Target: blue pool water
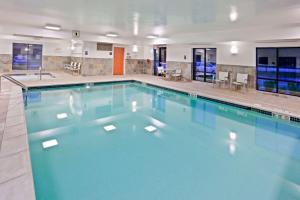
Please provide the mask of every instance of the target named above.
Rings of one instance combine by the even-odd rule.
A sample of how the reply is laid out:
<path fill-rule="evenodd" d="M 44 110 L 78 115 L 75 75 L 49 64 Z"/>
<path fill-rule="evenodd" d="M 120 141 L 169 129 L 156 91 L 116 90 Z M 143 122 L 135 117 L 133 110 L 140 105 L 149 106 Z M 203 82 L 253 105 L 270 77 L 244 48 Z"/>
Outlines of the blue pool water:
<path fill-rule="evenodd" d="M 194 99 L 185 95 L 140 84 L 127 82 L 96 85 L 89 88 L 78 86 L 59 88 L 30 90 L 27 96 L 26 115 L 36 196 L 38 200 L 64 200 L 87 199 L 120 200 L 272 200 L 278 199 L 287 200 L 300 199 L 300 126 L 295 123 L 275 119 L 268 116 L 234 107 L 200 99 Z M 44 149 L 42 143 L 56 139 L 59 145 Z M 150 133 L 144 129 L 148 126 L 154 126 L 157 130 Z M 117 129 L 108 132 L 103 128 L 112 125 Z"/>

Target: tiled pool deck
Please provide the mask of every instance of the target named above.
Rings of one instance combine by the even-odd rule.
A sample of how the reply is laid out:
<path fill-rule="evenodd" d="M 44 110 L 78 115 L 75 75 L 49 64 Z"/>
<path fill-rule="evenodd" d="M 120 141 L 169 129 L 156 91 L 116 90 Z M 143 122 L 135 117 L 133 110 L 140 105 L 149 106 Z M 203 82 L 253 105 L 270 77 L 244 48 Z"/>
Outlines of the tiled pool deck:
<path fill-rule="evenodd" d="M 2 81 L 2 90 L 0 93 L 0 158 L 0 199 L 23 199 L 30 200 L 35 199 L 28 142 L 26 124 L 24 112 L 22 93 L 21 88 L 12 84 L 7 81 Z M 133 80 L 168 88 L 208 98 L 215 99 L 248 107 L 290 115 L 300 118 L 300 98 L 291 96 L 264 93 L 251 89 L 247 91 L 234 91 L 229 89 L 219 88 L 214 88 L 211 84 L 198 82 L 177 82 L 167 81 L 157 77 L 146 75 L 118 76 L 95 76 L 89 77 L 73 76 L 63 73 L 55 73 L 56 79 L 40 80 L 23 80 L 22 83 L 29 87 L 33 87 L 61 85 L 99 82 Z"/>
<path fill-rule="evenodd" d="M 12 84 L 7 81 L 2 81 L 2 90 L 0 94 L 1 119 L 0 136 L 0 199 L 11 200 L 30 200 L 35 199 L 30 157 L 29 150 L 25 117 L 24 112 L 22 92 L 21 88 Z"/>

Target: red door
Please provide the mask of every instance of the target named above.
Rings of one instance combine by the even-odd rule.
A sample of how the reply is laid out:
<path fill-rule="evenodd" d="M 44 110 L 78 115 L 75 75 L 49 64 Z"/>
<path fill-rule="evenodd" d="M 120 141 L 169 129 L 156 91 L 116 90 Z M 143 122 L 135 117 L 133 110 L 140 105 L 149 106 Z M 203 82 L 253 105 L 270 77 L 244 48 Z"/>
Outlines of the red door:
<path fill-rule="evenodd" d="M 120 48 L 116 47 L 114 49 L 114 58 L 113 71 L 113 75 L 123 75 L 124 73 L 124 48 Z"/>

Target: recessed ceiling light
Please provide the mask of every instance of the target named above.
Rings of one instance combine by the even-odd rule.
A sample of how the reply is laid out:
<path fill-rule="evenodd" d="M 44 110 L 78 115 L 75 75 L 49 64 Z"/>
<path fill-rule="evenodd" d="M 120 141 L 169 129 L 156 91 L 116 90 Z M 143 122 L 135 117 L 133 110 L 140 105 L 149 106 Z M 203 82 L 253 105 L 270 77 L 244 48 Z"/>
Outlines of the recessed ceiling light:
<path fill-rule="evenodd" d="M 106 36 L 109 37 L 118 37 L 119 35 L 115 33 L 107 33 Z"/>
<path fill-rule="evenodd" d="M 46 24 L 45 27 L 45 29 L 52 30 L 56 30 L 57 31 L 61 30 L 61 26 L 57 25 L 50 24 Z"/>
<path fill-rule="evenodd" d="M 238 15 L 237 8 L 236 6 L 231 6 L 231 9 L 229 17 L 231 22 L 234 22 L 238 19 Z"/>
<path fill-rule="evenodd" d="M 155 35 L 154 35 L 148 35 L 147 38 L 150 39 L 155 39 L 159 37 Z"/>
<path fill-rule="evenodd" d="M 157 128 L 151 125 L 146 127 L 145 126 L 145 130 L 149 132 L 152 132 L 157 130 Z"/>
<path fill-rule="evenodd" d="M 58 143 L 56 139 L 54 139 L 52 140 L 46 141 L 42 143 L 43 148 L 45 149 L 59 145 L 58 144 Z"/>
<path fill-rule="evenodd" d="M 107 131 L 107 132 L 115 130 L 117 128 L 113 125 L 109 125 L 104 127 L 105 131 Z"/>
<path fill-rule="evenodd" d="M 238 13 L 234 11 L 230 13 L 230 19 L 232 22 L 236 21 L 238 17 Z"/>
<path fill-rule="evenodd" d="M 61 114 L 57 114 L 57 119 L 64 119 L 68 117 L 67 113 L 59 113 Z"/>

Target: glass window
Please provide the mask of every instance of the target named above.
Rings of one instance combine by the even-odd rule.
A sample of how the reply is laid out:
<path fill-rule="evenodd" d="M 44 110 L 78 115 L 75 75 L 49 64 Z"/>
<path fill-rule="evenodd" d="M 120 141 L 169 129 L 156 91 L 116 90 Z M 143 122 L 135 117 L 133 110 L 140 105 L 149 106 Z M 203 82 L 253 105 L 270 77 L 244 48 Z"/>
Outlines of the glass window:
<path fill-rule="evenodd" d="M 15 70 L 38 70 L 42 65 L 42 45 L 32 44 L 14 43 L 13 46 L 13 60 L 12 69 Z"/>
<path fill-rule="evenodd" d="M 161 66 L 165 68 L 166 70 L 166 62 L 167 52 L 167 48 L 165 47 L 160 47 L 159 50 L 159 66 Z"/>
<path fill-rule="evenodd" d="M 257 48 L 257 89 L 263 91 L 286 94 L 291 95 L 300 96 L 300 48 L 289 48 Z"/>
<path fill-rule="evenodd" d="M 217 49 L 213 48 L 196 48 L 194 49 L 193 50 L 193 80 L 208 82 L 212 82 L 214 77 L 215 77 L 216 71 L 216 61 Z"/>
<path fill-rule="evenodd" d="M 278 51 L 278 61 L 279 75 L 278 79 L 281 81 L 285 81 L 300 82 L 300 48 L 280 48 Z"/>
<path fill-rule="evenodd" d="M 29 45 L 25 44 L 14 43 L 13 46 L 13 64 L 12 69 L 15 70 L 26 70 L 27 68 L 27 56 L 28 46 Z"/>
<path fill-rule="evenodd" d="M 193 73 L 194 77 L 194 80 L 203 81 L 204 81 L 205 71 L 204 72 L 205 64 L 205 49 L 194 49 L 194 55 L 193 57 L 194 61 L 193 65 L 194 65 Z"/>
<path fill-rule="evenodd" d="M 278 86 L 279 93 L 284 94 L 298 96 L 300 96 L 300 81 L 299 83 L 293 82 L 287 82 L 279 81 Z"/>
<path fill-rule="evenodd" d="M 38 70 L 42 65 L 42 45 L 33 45 L 29 44 L 28 47 L 29 47 L 28 54 L 28 62 L 27 69 L 30 70 Z"/>
<path fill-rule="evenodd" d="M 257 79 L 257 89 L 261 91 L 271 92 L 276 93 L 277 91 L 277 81 L 275 80 L 261 79 Z"/>
<path fill-rule="evenodd" d="M 214 48 L 212 49 L 206 49 L 206 81 L 208 82 L 212 82 L 216 74 L 216 49 Z"/>
<path fill-rule="evenodd" d="M 270 79 L 276 79 L 277 77 L 277 52 L 276 48 L 263 48 L 257 50 L 257 78 Z"/>

